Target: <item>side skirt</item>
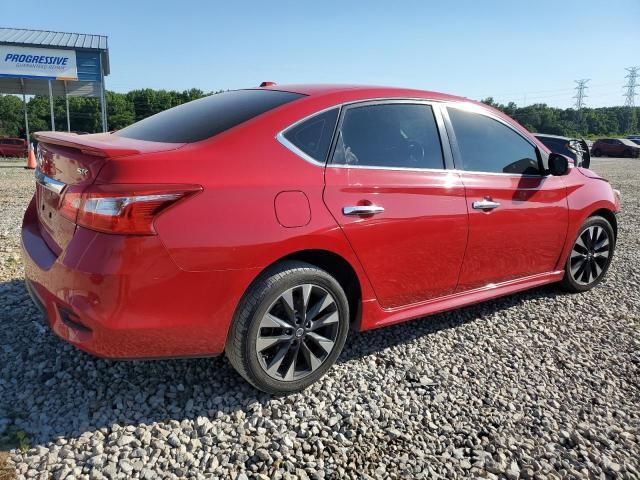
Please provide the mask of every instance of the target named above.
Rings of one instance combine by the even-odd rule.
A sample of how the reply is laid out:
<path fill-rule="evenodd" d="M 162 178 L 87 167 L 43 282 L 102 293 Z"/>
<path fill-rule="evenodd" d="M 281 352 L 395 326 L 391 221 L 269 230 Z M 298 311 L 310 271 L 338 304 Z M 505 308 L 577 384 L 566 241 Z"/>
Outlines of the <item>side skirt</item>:
<path fill-rule="evenodd" d="M 543 285 L 561 281 L 564 275 L 564 270 L 533 275 L 497 284 L 490 284 L 480 288 L 457 293 L 415 304 L 389 309 L 382 309 L 376 301 L 364 302 L 362 306 L 363 310 L 361 331 L 377 328 L 427 316 L 444 311 L 474 304 Z"/>

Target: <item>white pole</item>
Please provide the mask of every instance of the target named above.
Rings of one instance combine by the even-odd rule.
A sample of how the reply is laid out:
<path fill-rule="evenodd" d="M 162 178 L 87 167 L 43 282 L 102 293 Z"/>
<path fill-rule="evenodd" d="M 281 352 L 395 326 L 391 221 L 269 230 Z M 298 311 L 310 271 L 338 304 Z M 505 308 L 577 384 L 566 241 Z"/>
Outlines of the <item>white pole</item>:
<path fill-rule="evenodd" d="M 101 74 L 100 91 L 101 96 L 100 99 L 101 106 L 102 122 L 103 132 L 107 133 L 108 129 L 107 112 L 106 101 L 105 88 L 104 71 L 102 63 L 102 54 L 100 54 L 100 76 Z"/>
<path fill-rule="evenodd" d="M 24 79 L 20 79 L 22 90 L 22 96 L 24 108 L 24 116 L 26 133 L 26 137 L 27 143 L 29 146 L 31 145 L 30 140 L 30 135 L 28 117 L 28 112 L 26 99 L 24 83 Z"/>
<path fill-rule="evenodd" d="M 67 127 L 68 132 L 70 132 L 70 119 L 69 106 L 69 102 L 67 88 L 67 82 L 65 79 L 64 84 L 65 101 L 66 107 Z"/>
<path fill-rule="evenodd" d="M 55 132 L 55 127 L 54 108 L 53 97 L 51 80 L 48 80 L 49 99 L 50 101 L 50 108 L 51 130 Z"/>

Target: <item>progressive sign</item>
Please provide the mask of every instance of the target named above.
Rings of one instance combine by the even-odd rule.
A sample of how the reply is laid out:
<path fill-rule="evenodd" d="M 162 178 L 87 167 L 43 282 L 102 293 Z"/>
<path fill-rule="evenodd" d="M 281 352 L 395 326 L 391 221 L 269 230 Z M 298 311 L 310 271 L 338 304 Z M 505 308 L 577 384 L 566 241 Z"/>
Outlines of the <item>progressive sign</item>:
<path fill-rule="evenodd" d="M 39 48 L 23 47 L 7 45 L 0 45 L 0 77 L 41 78 L 63 80 L 78 80 L 77 71 L 76 54 L 75 50 Z"/>

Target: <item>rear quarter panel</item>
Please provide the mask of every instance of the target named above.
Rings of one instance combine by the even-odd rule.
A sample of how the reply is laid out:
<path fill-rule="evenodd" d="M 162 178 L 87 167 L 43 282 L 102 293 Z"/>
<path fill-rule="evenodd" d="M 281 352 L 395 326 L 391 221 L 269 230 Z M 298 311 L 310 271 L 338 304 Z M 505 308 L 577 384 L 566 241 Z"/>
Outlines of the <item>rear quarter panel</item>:
<path fill-rule="evenodd" d="M 159 215 L 154 224 L 161 239 L 175 263 L 183 270 L 197 272 L 252 269 L 258 274 L 262 269 L 285 256 L 302 250 L 321 249 L 338 254 L 351 264 L 360 280 L 364 301 L 375 297 L 354 253 L 339 227 L 323 203 L 324 168 L 305 161 L 280 144 L 275 137 L 278 132 L 297 120 L 323 107 L 310 102 L 297 111 L 271 112 L 205 141 L 187 145 L 177 150 L 116 159 L 106 163 L 97 179 L 97 183 L 180 183 L 201 185 L 203 191 L 181 202 Z M 303 207 L 311 212 L 308 224 L 296 227 L 284 227 L 276 214 L 275 204 L 278 193 L 291 191 L 303 192 L 309 204 Z"/>

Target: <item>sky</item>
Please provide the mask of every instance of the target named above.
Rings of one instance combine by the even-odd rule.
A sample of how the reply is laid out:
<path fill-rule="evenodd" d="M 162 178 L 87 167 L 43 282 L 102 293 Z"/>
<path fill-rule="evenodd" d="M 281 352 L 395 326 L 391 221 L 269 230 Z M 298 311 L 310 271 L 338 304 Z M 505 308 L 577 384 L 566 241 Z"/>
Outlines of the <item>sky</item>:
<path fill-rule="evenodd" d="M 491 96 L 502 104 L 512 101 L 520 105 L 543 103 L 564 108 L 574 104 L 574 80 L 589 78 L 586 106 L 622 105 L 626 67 L 640 66 L 640 0 L 611 0 L 607 2 L 562 0 L 515 1 L 455 1 L 443 2 L 391 0 L 251 1 L 140 0 L 93 2 L 70 0 L 3 0 L 1 26 L 108 35 L 111 73 L 106 79 L 107 88 L 120 92 L 145 87 L 182 90 L 194 87 L 207 91 L 252 87 L 266 80 L 280 83 L 349 83 L 400 86 L 438 91 L 479 99 Z"/>

